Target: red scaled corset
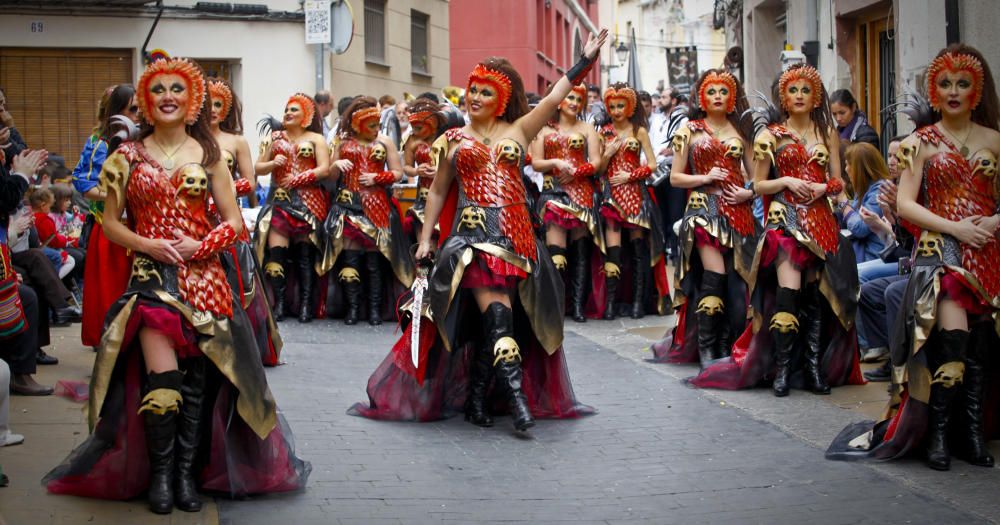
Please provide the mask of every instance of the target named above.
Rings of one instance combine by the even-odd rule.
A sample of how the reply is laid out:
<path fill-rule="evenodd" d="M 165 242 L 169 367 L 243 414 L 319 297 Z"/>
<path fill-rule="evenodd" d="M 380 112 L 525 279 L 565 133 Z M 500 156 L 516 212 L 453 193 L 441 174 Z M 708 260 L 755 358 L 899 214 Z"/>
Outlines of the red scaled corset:
<path fill-rule="evenodd" d="M 290 141 L 286 131 L 272 132 L 272 156 L 283 155 L 289 160 L 285 166 L 275 166 L 272 175 L 272 180 L 280 187 L 297 194 L 313 216 L 319 221 L 324 221 L 329 210 L 329 197 L 326 191 L 319 185 L 309 185 L 300 187 L 296 189 L 291 189 L 286 185 L 292 177 L 311 169 L 315 169 L 317 165 L 316 152 L 314 145 L 309 141 L 304 140 L 295 144 Z"/>
<path fill-rule="evenodd" d="M 544 155 L 546 159 L 561 159 L 570 163 L 574 171 L 581 166 L 588 163 L 586 141 L 585 137 L 579 133 L 565 134 L 557 132 L 546 136 L 543 141 Z M 552 175 L 553 184 L 558 184 L 574 204 L 583 208 L 592 208 L 595 190 L 590 176 L 575 177 L 568 183 L 559 183 L 557 175 Z"/>
<path fill-rule="evenodd" d="M 351 170 L 343 173 L 341 180 L 342 192 L 346 190 L 352 194 L 350 202 L 356 202 L 353 196 L 359 196 L 363 213 L 372 222 L 375 227 L 382 229 L 389 227 L 390 203 L 385 187 L 377 184 L 372 186 L 363 186 L 360 181 L 360 176 L 365 173 L 382 173 L 385 169 L 386 150 L 382 144 L 374 141 L 366 146 L 353 138 L 346 138 L 339 145 L 339 158 L 351 161 L 353 165 Z M 348 198 L 344 193 L 338 196 L 338 201 Z"/>
<path fill-rule="evenodd" d="M 935 126 L 927 126 L 916 132 L 921 141 L 936 146 L 943 144 L 948 148 L 931 155 L 924 164 L 924 169 L 921 200 L 922 204 L 933 213 L 948 220 L 959 221 L 974 215 L 991 216 L 997 212 L 997 196 L 995 175 L 986 170 L 976 169 L 975 165 L 963 157 Z M 991 299 L 1000 295 L 1000 243 L 994 236 L 979 250 L 961 242 L 962 267 L 975 276 Z"/>
<path fill-rule="evenodd" d="M 741 163 L 745 148 L 742 140 L 736 137 L 728 139 L 724 142 L 718 140 L 704 120 L 689 121 L 688 126 L 692 133 L 703 132 L 702 137 L 689 145 L 689 156 L 692 174 L 707 174 L 715 167 L 720 167 L 727 172 L 727 180 L 715 182 L 711 184 L 721 190 L 728 185 L 743 187 L 744 183 L 741 173 Z M 751 200 L 736 205 L 728 204 L 724 199 L 718 198 L 717 203 L 719 213 L 726 218 L 733 229 L 743 236 L 752 235 L 754 228 L 754 219 L 752 213 Z"/>
<path fill-rule="evenodd" d="M 631 173 L 640 166 L 641 143 L 634 137 L 625 138 L 617 153 L 611 158 L 607 167 L 605 176 L 609 179 L 620 172 Z M 628 182 L 617 186 L 611 186 L 609 181 L 611 198 L 627 216 L 634 217 L 641 212 L 643 193 L 646 184 L 640 180 Z M 617 132 L 611 123 L 602 129 L 606 141 L 610 141 L 617 137 Z"/>
<path fill-rule="evenodd" d="M 793 141 L 777 148 L 775 164 L 778 177 L 792 177 L 810 182 L 827 184 L 826 167 L 830 157 L 825 145 L 819 143 L 807 149 L 800 139 L 786 128 L 778 125 L 771 125 L 767 127 L 777 139 L 787 138 Z M 802 200 L 795 196 L 791 191 L 786 190 L 782 192 L 782 199 L 796 209 L 798 223 L 807 235 L 815 241 L 821 249 L 828 253 L 836 253 L 838 248 L 839 223 L 833 214 L 826 196 L 821 196 L 808 204 L 802 204 Z"/>
<path fill-rule="evenodd" d="M 505 139 L 498 142 L 492 149 L 457 129 L 446 131 L 449 142 L 461 141 L 454 154 L 454 162 L 460 189 L 459 206 L 463 214 L 468 212 L 487 221 L 484 228 L 488 234 L 493 234 L 494 227 L 498 229 L 496 233 L 510 239 L 515 253 L 532 261 L 536 261 L 536 249 L 531 220 L 526 203 L 526 192 L 520 171 L 523 161 L 523 148 L 513 140 Z M 494 216 L 498 224 L 490 224 Z M 490 209 L 490 213 L 478 209 Z"/>
<path fill-rule="evenodd" d="M 208 216 L 208 177 L 202 165 L 191 163 L 178 167 L 173 174 L 169 174 L 155 162 L 138 142 L 132 142 L 119 147 L 131 167 L 125 193 L 127 215 L 133 231 L 142 237 L 173 240 L 175 229 L 196 240 L 204 239 L 213 229 L 215 222 Z M 210 312 L 220 317 L 232 317 L 232 299 L 231 292 L 219 256 L 198 260 L 191 260 L 177 266 L 178 290 L 182 300 L 198 311 Z"/>

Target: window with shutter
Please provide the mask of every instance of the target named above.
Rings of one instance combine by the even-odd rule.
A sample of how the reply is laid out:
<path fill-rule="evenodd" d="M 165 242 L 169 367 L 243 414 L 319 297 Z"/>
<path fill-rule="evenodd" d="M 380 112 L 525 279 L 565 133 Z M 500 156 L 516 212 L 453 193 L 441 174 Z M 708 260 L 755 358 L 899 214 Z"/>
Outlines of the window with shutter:
<path fill-rule="evenodd" d="M 364 19 L 365 33 L 364 37 L 365 43 L 365 53 L 366 61 L 373 62 L 380 64 L 386 64 L 385 43 L 385 0 L 365 0 L 365 14 Z"/>
<path fill-rule="evenodd" d="M 429 70 L 428 42 L 428 27 L 429 15 L 411 9 L 411 68 L 414 73 L 423 74 L 428 74 Z"/>

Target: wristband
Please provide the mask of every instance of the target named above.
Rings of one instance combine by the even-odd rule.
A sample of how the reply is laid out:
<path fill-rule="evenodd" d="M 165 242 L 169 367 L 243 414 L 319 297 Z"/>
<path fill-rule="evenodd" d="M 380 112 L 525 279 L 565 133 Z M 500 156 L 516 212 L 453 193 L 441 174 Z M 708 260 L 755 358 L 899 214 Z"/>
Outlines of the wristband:
<path fill-rule="evenodd" d="M 203 240 L 200 246 L 192 256 L 192 260 L 198 260 L 210 257 L 233 244 L 237 237 L 237 233 L 228 222 L 222 222 L 211 231 Z"/>
<path fill-rule="evenodd" d="M 315 183 L 317 179 L 314 171 L 310 169 L 291 178 L 287 181 L 286 186 L 291 189 L 297 188 Z"/>
<path fill-rule="evenodd" d="M 591 70 L 599 54 L 598 52 L 592 59 L 582 55 L 570 70 L 565 74 L 573 86 L 579 85 Z"/>
<path fill-rule="evenodd" d="M 249 180 L 244 178 L 240 178 L 235 181 L 235 188 L 237 196 L 241 197 L 252 193 L 253 189 L 251 185 Z"/>
<path fill-rule="evenodd" d="M 630 173 L 629 178 L 629 182 L 633 182 L 645 179 L 649 177 L 652 172 L 651 168 L 647 165 L 643 165 L 635 169 Z"/>
<path fill-rule="evenodd" d="M 596 172 L 594 165 L 588 162 L 582 164 L 576 168 L 573 174 L 574 178 L 579 178 L 579 179 L 592 177 Z"/>
<path fill-rule="evenodd" d="M 393 172 L 389 171 L 381 171 L 383 172 L 376 173 L 374 179 L 374 184 L 378 185 L 385 186 L 389 185 L 395 182 L 395 176 Z"/>
<path fill-rule="evenodd" d="M 839 179 L 830 179 L 827 183 L 826 195 L 830 196 L 837 195 L 844 191 L 844 187 L 843 182 Z"/>

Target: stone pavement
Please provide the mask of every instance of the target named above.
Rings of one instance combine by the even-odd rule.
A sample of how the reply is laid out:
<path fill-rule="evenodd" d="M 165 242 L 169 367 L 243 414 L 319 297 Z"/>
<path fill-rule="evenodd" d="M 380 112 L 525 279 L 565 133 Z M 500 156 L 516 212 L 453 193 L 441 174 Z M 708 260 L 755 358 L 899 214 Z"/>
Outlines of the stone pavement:
<path fill-rule="evenodd" d="M 727 392 L 690 390 L 677 380 L 694 372 L 691 367 L 645 364 L 642 348 L 662 333 L 666 318 L 649 318 L 639 321 L 568 323 L 566 344 L 569 366 L 579 400 L 598 408 L 598 415 L 576 421 L 540 421 L 527 439 L 514 434 L 506 417 L 490 429 L 480 429 L 458 419 L 422 424 L 372 421 L 345 415 L 350 404 L 363 400 L 366 381 L 396 337 L 392 327 L 346 326 L 339 322 L 283 323 L 287 365 L 267 371 L 273 391 L 296 436 L 300 455 L 313 463 L 314 470 L 306 492 L 238 501 L 221 500 L 195 515 L 176 512 L 166 519 L 148 513 L 143 502 L 105 502 L 45 494 L 37 480 L 86 435 L 80 405 L 61 398 L 13 398 L 12 427 L 29 438 L 25 445 L 0 449 L 0 463 L 12 478 L 12 486 L 0 490 L 0 520 L 9 523 L 219 523 L 228 524 L 551 522 L 610 523 L 972 523 L 1000 517 L 1000 505 L 994 497 L 998 470 L 970 467 L 957 460 L 951 473 L 930 472 L 918 460 L 876 465 L 824 461 L 821 450 L 846 423 L 869 417 L 878 400 L 878 386 L 859 387 L 859 393 L 821 397 L 799 392 L 777 401 L 766 390 Z M 57 379 L 86 380 L 93 354 L 75 345 L 76 326 L 50 352 L 64 360 L 60 366 L 41 368 L 41 379 L 51 384 Z"/>

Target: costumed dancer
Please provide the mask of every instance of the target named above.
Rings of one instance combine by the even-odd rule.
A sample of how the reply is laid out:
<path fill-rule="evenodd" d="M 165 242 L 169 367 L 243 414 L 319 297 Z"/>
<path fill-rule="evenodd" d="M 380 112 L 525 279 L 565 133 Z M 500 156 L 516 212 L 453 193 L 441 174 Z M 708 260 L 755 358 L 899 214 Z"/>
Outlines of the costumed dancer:
<path fill-rule="evenodd" d="M 765 115 L 758 115 L 753 158 L 754 192 L 763 196 L 767 212 L 764 232 L 757 245 L 751 282 L 753 320 L 734 345 L 731 357 L 716 361 L 689 381 L 693 386 L 732 389 L 751 387 L 771 377 L 774 396 L 788 396 L 790 386 L 806 388 L 816 394 L 829 394 L 831 385 L 862 384 L 854 325 L 859 287 L 853 247 L 842 234 L 830 200 L 846 201 L 840 171 L 840 149 L 821 78 L 813 66 L 794 64 L 779 77 L 776 95 L 782 110 L 769 106 Z"/>
<path fill-rule="evenodd" d="M 361 313 L 363 283 L 367 285 L 368 322 L 372 325 L 381 325 L 384 314 L 391 316 L 395 313 L 396 299 L 413 283 L 415 268 L 403 231 L 399 209 L 390 197 L 389 187 L 402 178 L 402 167 L 397 150 L 389 137 L 379 134 L 379 113 L 377 101 L 370 97 L 357 97 L 342 114 L 337 136 L 332 146 L 332 176 L 338 179 L 338 192 L 325 223 L 327 237 L 321 264 L 321 273 L 327 273 L 340 261 L 338 280 L 343 288 L 346 301 L 345 324 L 352 325 L 358 323 Z M 385 265 L 390 266 L 394 280 L 385 279 Z M 362 280 L 361 268 L 366 271 Z"/>
<path fill-rule="evenodd" d="M 586 104 L 586 84 L 579 84 L 561 101 L 552 121 L 544 127 L 530 147 L 533 169 L 544 174 L 543 183 L 536 210 L 545 226 L 545 241 L 555 267 L 562 274 L 570 264 L 570 316 L 577 322 L 585 322 L 585 304 L 590 286 L 589 270 L 593 245 L 604 251 L 603 235 L 594 180 L 596 165 L 600 164 L 601 142 L 595 128 L 578 117 Z M 569 249 L 567 253 L 567 236 L 569 240 Z"/>
<path fill-rule="evenodd" d="M 580 59 L 535 108 L 529 112 L 521 78 L 506 59 L 491 56 L 477 65 L 469 77 L 466 94 L 470 125 L 448 131 L 436 141 L 443 155 L 424 210 L 426 219 L 416 254 L 417 261 L 425 261 L 435 253 L 431 243 L 435 225 L 440 225 L 441 242 L 432 271 L 418 278 L 410 308 L 412 318 L 399 341 L 368 381 L 369 405 L 356 404 L 349 413 L 377 419 L 429 421 L 464 412 L 467 420 L 478 426 L 493 426 L 493 409 L 506 404 L 516 430 L 523 431 L 533 426 L 535 417 L 569 418 L 593 413 L 593 409 L 576 402 L 562 349 L 564 296 L 562 284 L 544 245 L 534 237 L 521 174 L 524 147 L 542 128 L 572 88 L 588 74 L 607 35 L 607 30 L 590 36 Z M 422 304 L 422 282 L 427 288 L 428 304 Z"/>
<path fill-rule="evenodd" d="M 278 365 L 282 344 L 259 273 L 259 263 L 256 259 L 248 231 L 243 229 L 236 243 L 223 253 L 229 282 L 235 297 L 240 299 L 236 302 L 246 311 L 265 367 Z M 243 135 L 241 103 L 226 80 L 212 78 L 208 80 L 209 98 L 211 105 L 211 119 L 210 130 L 220 148 L 221 154 L 233 178 L 237 197 L 254 195 L 256 180 L 249 146 Z"/>
<path fill-rule="evenodd" d="M 322 124 L 313 100 L 305 94 L 296 93 L 287 100 L 282 123 L 267 119 L 261 121 L 261 132 L 270 131 L 268 138 L 261 143 L 259 156 L 254 168 L 258 174 L 272 174 L 269 197 L 258 218 L 254 240 L 258 261 L 264 261 L 265 280 L 270 287 L 274 321 L 282 321 L 286 314 L 286 290 L 291 273 L 296 276 L 298 317 L 300 323 L 310 323 L 314 317 L 313 292 L 320 266 L 317 260 L 317 253 L 324 248 L 322 225 L 328 214 L 330 195 L 318 182 L 329 174 L 329 150 L 322 132 Z M 290 268 L 289 261 L 295 261 L 295 269 Z M 289 258 L 290 242 L 293 253 Z"/>
<path fill-rule="evenodd" d="M 941 51 L 927 68 L 926 76 L 930 107 L 915 95 L 903 104 L 919 128 L 902 142 L 896 156 L 901 174 L 897 203 L 899 216 L 919 240 L 915 250 L 914 265 L 906 290 L 891 357 L 893 369 L 890 401 L 880 421 L 873 426 L 870 422 L 850 426 L 836 438 L 826 456 L 832 459 L 873 458 L 881 460 L 901 458 L 923 449 L 928 467 L 948 471 L 952 454 L 976 466 L 993 467 L 994 460 L 985 443 L 986 434 L 996 434 L 996 428 L 986 429 L 996 408 L 983 408 L 996 400 L 996 385 L 989 386 L 987 367 L 998 344 L 997 320 L 1000 315 L 1000 242 L 996 237 L 1000 225 L 997 160 L 1000 155 L 1000 104 L 990 68 L 980 52 L 965 44 L 954 44 Z"/>
<path fill-rule="evenodd" d="M 405 175 L 417 180 L 417 192 L 413 205 L 409 208 L 403 220 L 404 230 L 414 243 L 418 240 L 424 221 L 424 210 L 430 187 L 437 170 L 436 159 L 440 154 L 435 155 L 432 148 L 434 142 L 446 129 L 464 126 L 464 120 L 457 108 L 439 104 L 427 98 L 419 97 L 408 106 L 408 120 L 411 130 L 402 146 L 403 170 Z M 438 239 L 435 233 L 434 240 Z"/>
<path fill-rule="evenodd" d="M 753 192 L 743 171 L 753 172 L 746 151 L 750 149 L 749 133 L 740 126 L 740 118 L 747 106 L 742 86 L 729 72 L 713 69 L 702 74 L 695 86 L 696 98 L 689 121 L 680 127 L 673 137 L 674 160 L 669 181 L 674 188 L 688 188 L 688 199 L 679 234 L 680 260 L 675 272 L 674 306 L 678 313 L 678 322 L 664 340 L 652 346 L 656 360 L 677 363 L 699 362 L 703 369 L 710 361 L 731 355 L 732 337 L 742 333 L 748 325 L 747 316 L 748 291 L 751 285 L 753 260 L 761 227 L 752 214 Z"/>
<path fill-rule="evenodd" d="M 138 102 L 146 122 L 137 141 L 124 143 L 105 161 L 100 180 L 108 192 L 105 203 L 104 226 L 107 238 L 133 251 L 134 258 L 128 290 L 110 309 L 92 375 L 88 410 L 91 435 L 43 480 L 50 492 L 110 499 L 129 499 L 146 491 L 151 511 L 168 514 L 175 507 L 192 513 L 202 508 L 198 488 L 235 496 L 302 489 L 311 466 L 295 457 L 290 431 L 275 407 L 244 311 L 235 306 L 219 254 L 235 241 L 243 227 L 228 169 L 209 130 L 210 115 L 205 102 L 207 87 L 200 67 L 184 58 L 157 60 L 148 66 L 137 83 Z M 221 223 L 208 211 L 208 196 L 214 197 Z M 122 222 L 123 211 L 128 215 L 128 225 Z"/>
<path fill-rule="evenodd" d="M 631 318 L 638 319 L 646 315 L 648 303 L 647 295 L 650 290 L 655 290 L 655 312 L 661 314 L 666 310 L 669 293 L 664 258 L 664 241 L 662 217 L 645 182 L 651 175 L 657 164 L 646 127 L 646 116 L 643 108 L 638 102 L 635 90 L 619 82 L 604 93 L 604 101 L 612 121 L 598 130 L 605 142 L 599 170 L 605 173 L 601 179 L 602 201 L 600 212 L 605 222 L 606 255 L 603 270 L 603 288 L 599 280 L 595 288 L 604 290 L 603 318 L 609 320 L 616 319 L 620 280 L 631 272 Z M 627 272 L 623 272 L 622 229 L 628 230 L 631 259 Z M 650 275 L 655 282 L 655 287 L 650 286 Z M 645 155 L 645 163 L 641 163 L 641 155 Z"/>
<path fill-rule="evenodd" d="M 106 158 L 129 133 L 128 124 L 137 125 L 139 119 L 134 87 L 130 84 L 120 84 L 108 89 L 99 105 L 99 123 L 85 144 L 79 160 L 72 173 L 74 188 L 89 200 L 90 215 L 88 222 L 92 221 L 86 249 L 88 263 L 84 271 L 83 302 L 83 316 L 81 328 L 82 345 L 95 347 L 99 344 L 106 314 L 109 308 L 125 292 L 132 258 L 125 248 L 108 240 L 104 233 L 103 224 L 104 201 L 108 190 L 100 186 L 99 174 Z"/>

